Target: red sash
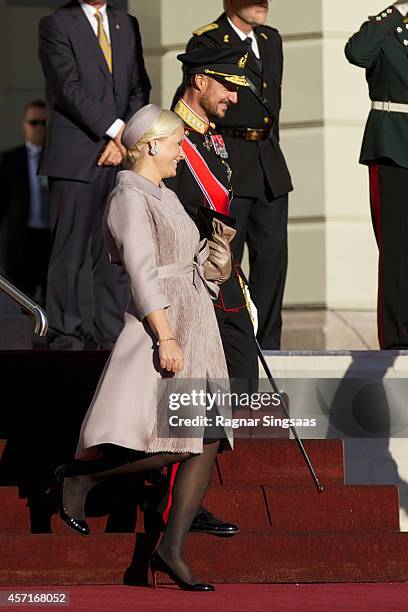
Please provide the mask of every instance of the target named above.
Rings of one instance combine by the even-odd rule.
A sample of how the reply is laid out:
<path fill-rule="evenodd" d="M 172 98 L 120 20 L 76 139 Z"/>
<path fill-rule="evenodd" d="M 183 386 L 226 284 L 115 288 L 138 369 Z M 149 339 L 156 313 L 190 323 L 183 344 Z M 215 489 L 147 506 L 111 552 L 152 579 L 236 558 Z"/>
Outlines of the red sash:
<path fill-rule="evenodd" d="M 211 171 L 204 159 L 196 148 L 186 136 L 183 141 L 182 147 L 186 158 L 186 162 L 210 207 L 214 210 L 228 216 L 230 206 L 228 190 L 221 184 Z"/>

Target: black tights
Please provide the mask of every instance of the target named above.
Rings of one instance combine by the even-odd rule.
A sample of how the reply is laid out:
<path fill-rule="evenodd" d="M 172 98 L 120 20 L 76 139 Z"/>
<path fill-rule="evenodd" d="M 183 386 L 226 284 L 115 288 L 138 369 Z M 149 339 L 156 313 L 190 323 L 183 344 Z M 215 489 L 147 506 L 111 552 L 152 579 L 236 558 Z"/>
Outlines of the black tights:
<path fill-rule="evenodd" d="M 87 495 L 96 484 L 112 477 L 129 475 L 148 470 L 171 465 L 175 463 L 180 464 L 175 478 L 172 495 L 172 503 L 166 529 L 158 549 L 159 553 L 183 581 L 190 583 L 196 582 L 184 558 L 184 541 L 210 482 L 214 463 L 219 447 L 219 440 L 204 443 L 202 454 L 196 455 L 189 453 L 164 453 L 147 455 L 143 453 L 132 453 L 131 458 L 126 450 L 119 449 L 111 455 L 91 461 L 75 461 L 68 469 L 64 480 L 63 503 L 66 512 L 71 516 L 78 519 L 85 519 L 84 509 Z"/>

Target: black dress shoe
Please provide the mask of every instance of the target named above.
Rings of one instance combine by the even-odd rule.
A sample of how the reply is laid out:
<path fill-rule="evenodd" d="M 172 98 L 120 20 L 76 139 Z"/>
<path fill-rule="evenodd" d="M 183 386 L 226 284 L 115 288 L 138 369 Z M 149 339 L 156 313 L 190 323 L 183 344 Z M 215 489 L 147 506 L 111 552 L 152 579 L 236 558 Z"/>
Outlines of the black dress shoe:
<path fill-rule="evenodd" d="M 158 552 L 154 552 L 151 558 L 150 565 L 153 581 L 154 588 L 157 588 L 157 582 L 156 575 L 158 571 L 167 575 L 183 590 L 199 592 L 211 592 L 215 591 L 214 585 L 209 584 L 197 583 L 191 584 L 187 583 L 179 578 L 172 569 L 163 559 Z"/>
<path fill-rule="evenodd" d="M 218 518 L 212 513 L 205 509 L 195 517 L 193 522 L 190 528 L 190 532 L 206 533 L 218 536 L 227 537 L 235 536 L 240 530 L 237 524 L 228 523 Z"/>
<path fill-rule="evenodd" d="M 55 472 L 55 476 L 57 483 L 61 486 L 60 500 L 60 504 L 59 511 L 60 517 L 67 526 L 74 531 L 80 535 L 85 536 L 89 535 L 90 532 L 89 527 L 85 520 L 77 519 L 69 515 L 66 511 L 63 505 L 63 489 L 64 481 L 68 465 L 61 465 Z"/>

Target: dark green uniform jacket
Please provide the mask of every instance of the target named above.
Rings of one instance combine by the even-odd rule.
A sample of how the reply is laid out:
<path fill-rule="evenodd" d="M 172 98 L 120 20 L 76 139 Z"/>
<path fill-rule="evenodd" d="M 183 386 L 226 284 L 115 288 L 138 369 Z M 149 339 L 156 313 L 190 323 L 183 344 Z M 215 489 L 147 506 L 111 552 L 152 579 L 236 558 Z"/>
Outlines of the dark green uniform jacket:
<path fill-rule="evenodd" d="M 346 46 L 345 53 L 351 63 L 366 69 L 366 75 L 371 100 L 408 104 L 408 24 L 403 16 L 394 6 L 390 6 L 364 23 L 359 31 L 351 37 Z M 386 112 L 379 110 L 371 110 L 366 126 L 360 159 L 360 163 L 367 164 L 381 157 L 389 158 L 402 167 L 408 167 L 408 114 L 397 112 Z"/>

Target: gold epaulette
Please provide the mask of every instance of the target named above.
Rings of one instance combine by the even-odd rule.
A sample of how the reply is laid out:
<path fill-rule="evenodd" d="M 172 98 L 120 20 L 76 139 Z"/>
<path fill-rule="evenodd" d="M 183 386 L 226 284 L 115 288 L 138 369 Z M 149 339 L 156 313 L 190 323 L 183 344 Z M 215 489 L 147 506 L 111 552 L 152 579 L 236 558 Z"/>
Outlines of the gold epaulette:
<path fill-rule="evenodd" d="M 219 28 L 219 25 L 216 23 L 211 23 L 196 29 L 193 33 L 193 35 L 198 36 L 200 36 L 205 33 Z"/>

